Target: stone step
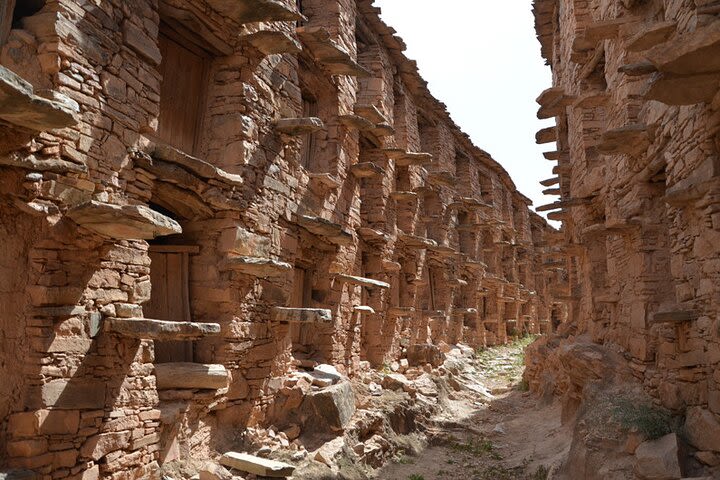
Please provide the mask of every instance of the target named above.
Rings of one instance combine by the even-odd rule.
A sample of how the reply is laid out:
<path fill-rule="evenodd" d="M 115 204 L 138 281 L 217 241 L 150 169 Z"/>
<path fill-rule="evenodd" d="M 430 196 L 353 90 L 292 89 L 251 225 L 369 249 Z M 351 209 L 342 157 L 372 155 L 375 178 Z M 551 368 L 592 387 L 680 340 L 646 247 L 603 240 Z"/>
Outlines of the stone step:
<path fill-rule="evenodd" d="M 23 128 L 38 131 L 43 131 L 69 127 L 78 123 L 75 115 L 79 112 L 79 106 L 70 99 L 55 93 L 52 94 L 53 99 L 49 99 L 36 94 L 31 84 L 7 68 L 0 65 L 0 119 Z"/>
<path fill-rule="evenodd" d="M 126 240 L 151 239 L 162 236 L 182 233 L 182 228 L 176 221 L 143 205 L 116 205 L 93 200 L 73 207 L 67 213 L 67 217 L 82 226 L 99 234 L 113 239 Z"/>
<path fill-rule="evenodd" d="M 287 3 L 280 0 L 208 0 L 207 3 L 212 8 L 223 15 L 231 18 L 240 23 L 284 21 L 306 21 L 307 19 L 294 8 L 289 7 Z"/>
<path fill-rule="evenodd" d="M 258 50 L 265 55 L 282 54 L 288 53 L 293 54 L 298 53 L 303 49 L 298 39 L 286 32 L 274 30 L 263 30 L 239 37 L 244 41 L 249 43 Z"/>
<path fill-rule="evenodd" d="M 280 323 L 328 323 L 332 322 L 333 318 L 331 310 L 318 308 L 301 308 L 273 307 L 273 321 Z"/>
<path fill-rule="evenodd" d="M 555 126 L 544 128 L 537 132 L 536 137 L 536 143 L 541 144 L 552 143 L 557 141 L 557 127 Z"/>
<path fill-rule="evenodd" d="M 285 463 L 254 456 L 248 454 L 233 452 L 226 452 L 220 459 L 220 463 L 225 466 L 238 470 L 265 477 L 280 478 L 287 477 L 292 475 L 296 467 Z"/>
<path fill-rule="evenodd" d="M 351 114 L 347 115 L 340 115 L 338 118 L 341 124 L 342 124 L 348 128 L 360 131 L 368 131 L 376 128 L 374 123 L 359 115 Z"/>
<path fill-rule="evenodd" d="M 155 372 L 158 390 L 183 389 L 201 389 L 214 390 L 227 387 L 229 378 L 227 370 L 223 365 L 180 362 L 174 363 L 159 363 L 155 364 Z"/>
<path fill-rule="evenodd" d="M 243 256 L 232 256 L 226 258 L 220 262 L 219 267 L 220 271 L 227 271 L 229 270 L 257 277 L 263 277 L 278 276 L 292 270 L 293 266 L 289 263 L 267 258 Z"/>
<path fill-rule="evenodd" d="M 353 244 L 353 235 L 344 230 L 342 226 L 324 218 L 306 215 L 298 215 L 296 219 L 297 224 L 311 233 L 325 239 L 329 242 L 338 245 L 346 246 Z"/>
<path fill-rule="evenodd" d="M 299 118 L 285 118 L 274 120 L 274 126 L 276 131 L 283 134 L 293 136 L 298 136 L 312 133 L 324 129 L 325 125 L 321 119 L 316 117 L 301 117 Z"/>
<path fill-rule="evenodd" d="M 374 163 L 370 162 L 361 162 L 350 167 L 351 173 L 357 178 L 370 178 L 383 176 L 385 174 L 385 170 Z"/>
<path fill-rule="evenodd" d="M 328 30 L 322 27 L 298 27 L 296 31 L 301 41 L 307 46 L 315 60 L 323 66 L 331 75 L 344 75 L 360 77 L 368 77 L 372 73 L 366 69 L 355 61 L 347 51 L 337 43 Z"/>
<path fill-rule="evenodd" d="M 204 323 L 179 321 L 181 322 L 141 318 L 119 318 L 111 317 L 104 320 L 104 328 L 106 332 L 120 335 L 125 337 L 141 339 L 164 340 L 187 340 L 219 335 L 221 331 L 220 325 L 216 323 Z"/>
<path fill-rule="evenodd" d="M 389 125 L 389 121 L 386 117 L 376 106 L 372 105 L 360 104 L 356 104 L 354 107 L 354 113 L 366 119 L 376 125 L 381 124 L 385 124 Z"/>
<path fill-rule="evenodd" d="M 385 282 L 368 278 L 348 275 L 344 274 L 336 273 L 335 278 L 343 282 L 361 286 L 369 288 L 374 288 L 389 289 L 391 284 Z"/>

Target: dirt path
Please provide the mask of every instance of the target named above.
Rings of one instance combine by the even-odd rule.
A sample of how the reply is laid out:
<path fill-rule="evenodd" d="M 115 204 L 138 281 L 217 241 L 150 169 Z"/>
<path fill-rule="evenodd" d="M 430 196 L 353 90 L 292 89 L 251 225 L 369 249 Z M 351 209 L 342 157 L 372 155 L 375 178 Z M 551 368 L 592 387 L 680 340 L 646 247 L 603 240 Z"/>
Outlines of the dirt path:
<path fill-rule="evenodd" d="M 472 367 L 466 368 L 461 377 L 462 382 L 474 390 L 459 392 L 449 401 L 449 405 L 434 418 L 435 428 L 431 431 L 429 446 L 416 456 L 402 456 L 381 471 L 377 478 L 392 480 L 487 480 L 523 479 L 544 480 L 550 477 L 550 472 L 562 459 L 568 451 L 571 432 L 560 425 L 560 405 L 537 406 L 537 400 L 523 391 L 522 378 L 524 341 L 512 345 L 490 349 L 482 353 Z M 490 396 L 483 395 L 482 391 L 493 392 Z"/>

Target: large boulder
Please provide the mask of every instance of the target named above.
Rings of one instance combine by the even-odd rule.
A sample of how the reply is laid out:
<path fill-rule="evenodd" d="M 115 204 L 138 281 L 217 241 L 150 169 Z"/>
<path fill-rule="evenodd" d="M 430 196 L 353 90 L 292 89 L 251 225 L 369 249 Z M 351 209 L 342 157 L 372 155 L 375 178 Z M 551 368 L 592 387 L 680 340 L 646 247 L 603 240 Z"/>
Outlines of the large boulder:
<path fill-rule="evenodd" d="M 355 397 L 349 381 L 343 381 L 334 385 L 318 390 L 309 392 L 300 407 L 304 425 L 303 431 L 339 431 L 344 429 L 347 425 L 355 411 Z"/>
<path fill-rule="evenodd" d="M 422 366 L 429 364 L 435 367 L 442 365 L 446 357 L 445 355 L 438 346 L 430 344 L 413 344 L 407 347 L 407 358 L 410 366 Z"/>
<path fill-rule="evenodd" d="M 688 442 L 699 450 L 720 452 L 720 421 L 718 421 L 717 416 L 708 410 L 701 407 L 694 407 L 687 410 L 685 426 L 685 432 Z"/>
<path fill-rule="evenodd" d="M 679 443 L 677 435 L 673 432 L 658 439 L 643 442 L 637 448 L 635 452 L 636 459 L 635 470 L 640 477 L 646 480 L 673 480 L 680 479 L 682 475 L 679 459 Z"/>

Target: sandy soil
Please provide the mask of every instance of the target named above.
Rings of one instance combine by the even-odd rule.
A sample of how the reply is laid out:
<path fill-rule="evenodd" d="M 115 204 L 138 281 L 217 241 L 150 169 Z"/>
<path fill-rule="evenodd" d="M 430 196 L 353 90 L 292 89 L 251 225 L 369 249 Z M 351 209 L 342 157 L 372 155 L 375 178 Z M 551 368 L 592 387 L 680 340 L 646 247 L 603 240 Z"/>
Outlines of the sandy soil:
<path fill-rule="evenodd" d="M 537 400 L 524 391 L 520 380 L 523 367 L 522 356 L 523 342 L 511 346 L 494 348 L 481 354 L 474 367 L 466 369 L 461 376 L 462 382 L 477 391 L 455 393 L 446 407 L 435 416 L 428 447 L 415 456 L 401 456 L 379 472 L 377 478 L 392 480 L 494 480 L 516 479 L 545 480 L 551 478 L 553 469 L 558 466 L 569 450 L 571 432 L 560 424 L 560 408 L 558 404 L 539 406 Z M 489 396 L 482 392 L 493 392 Z"/>

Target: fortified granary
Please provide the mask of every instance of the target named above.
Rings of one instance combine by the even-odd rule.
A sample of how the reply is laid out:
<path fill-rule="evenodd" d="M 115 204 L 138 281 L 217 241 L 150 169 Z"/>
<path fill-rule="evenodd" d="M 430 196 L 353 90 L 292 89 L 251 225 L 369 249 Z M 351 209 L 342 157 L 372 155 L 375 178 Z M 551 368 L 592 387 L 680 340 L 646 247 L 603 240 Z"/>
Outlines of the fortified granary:
<path fill-rule="evenodd" d="M 690 171 L 702 162 L 707 173 L 716 169 L 710 107 L 645 106 L 634 90 L 654 77 L 633 64 L 610 78 L 619 87 L 610 95 L 597 69 L 622 67 L 626 51 L 614 47 L 602 53 L 590 35 L 573 51 L 569 27 L 542 38 L 559 85 L 542 98 L 583 103 L 558 126 L 561 189 L 573 218 L 560 235 L 530 208 L 504 169 L 460 131 L 403 53 L 404 45 L 369 0 L 13 0 L 0 4 L 0 473 L 0 477 L 79 480 L 159 478 L 165 465 L 188 458 L 214 459 L 246 442 L 243 432 L 271 427 L 282 445 L 298 451 L 307 432 L 342 432 L 357 415 L 352 380 L 373 369 L 431 369 L 441 365 L 450 345 L 493 346 L 525 334 L 551 333 L 570 316 L 578 330 L 608 339 L 628 339 L 636 374 L 677 408 L 689 404 L 717 409 L 720 396 L 709 368 L 698 368 L 697 345 L 709 356 L 720 355 L 708 315 L 717 313 L 717 271 L 696 261 L 718 247 L 717 184 Z M 633 34 L 651 26 L 657 34 L 634 41 L 639 47 L 677 35 L 693 43 L 696 17 L 684 14 L 671 30 L 646 21 L 599 30 Z M 253 474 L 274 468 L 236 454 L 223 463 Z M 657 67 L 695 68 L 668 56 L 685 53 L 659 48 Z M 581 174 L 579 164 L 598 166 L 612 182 L 598 183 L 599 174 Z M 656 82 L 656 97 L 677 72 L 672 68 Z M 622 246 L 631 241 L 642 245 L 641 253 L 628 257 Z M 585 61 L 582 68 L 565 68 L 570 54 Z M 592 14 L 567 11 L 589 28 Z M 647 363 L 656 358 L 668 367 L 662 374 Z M 584 260 L 559 261 L 582 248 Z M 625 289 L 635 292 L 625 301 L 612 300 Z M 550 246 L 564 237 L 572 242 L 561 250 Z M 633 157 L 620 150 L 644 142 Z M 665 313 L 664 301 L 677 295 L 677 304 Z M 613 170 L 632 162 L 633 174 Z M 692 314 L 707 321 L 686 324 Z M 672 205 L 651 201 L 663 195 Z"/>

